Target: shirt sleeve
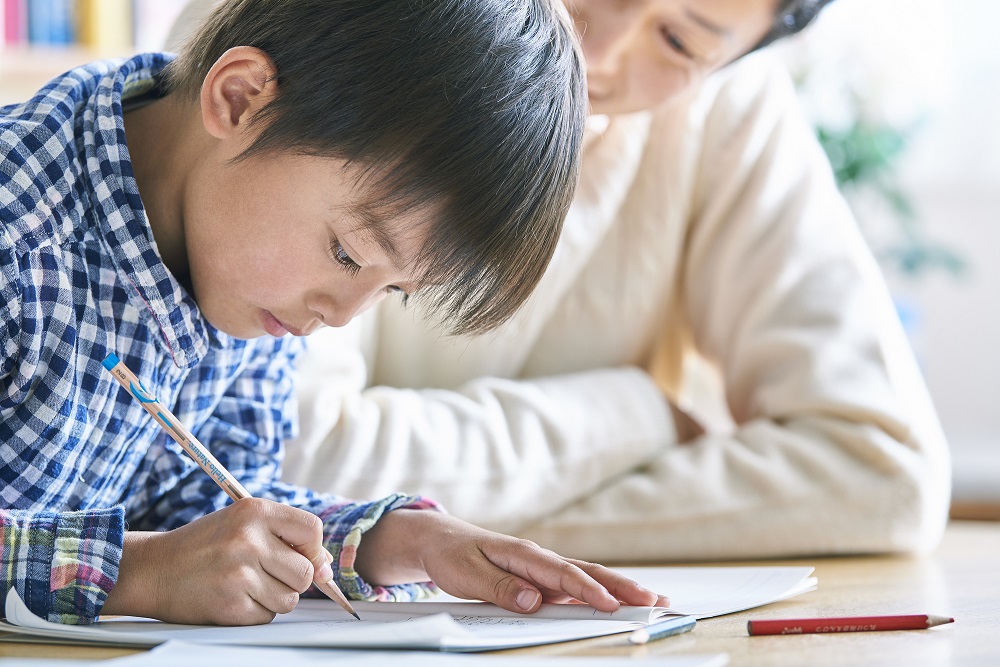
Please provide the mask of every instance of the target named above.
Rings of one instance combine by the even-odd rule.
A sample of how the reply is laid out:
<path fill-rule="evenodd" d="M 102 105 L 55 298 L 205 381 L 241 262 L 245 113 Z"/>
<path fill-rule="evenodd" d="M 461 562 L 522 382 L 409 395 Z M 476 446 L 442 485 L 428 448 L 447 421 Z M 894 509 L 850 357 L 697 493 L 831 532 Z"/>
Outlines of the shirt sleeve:
<path fill-rule="evenodd" d="M 309 511 L 324 520 L 326 546 L 334 558 L 336 580 L 345 594 L 357 599 L 408 600 L 423 596 L 433 589 L 431 584 L 402 585 L 385 588 L 371 586 L 359 577 L 354 568 L 356 552 L 363 535 L 387 512 L 401 508 L 441 510 L 436 503 L 420 497 L 395 493 L 376 500 L 359 502 L 332 494 L 323 494 L 279 481 L 285 440 L 294 434 L 296 417 L 294 389 L 295 364 L 300 348 L 298 341 L 281 339 L 273 342 L 258 341 L 247 364 L 218 403 L 212 416 L 194 432 L 225 468 L 245 486 L 252 496 L 271 500 Z M 229 504 L 229 497 L 171 441 L 166 446 L 159 466 L 170 467 L 180 482 L 162 493 L 140 495 L 154 498 L 152 504 L 130 516 L 130 528 L 141 530 L 168 530 L 181 526 Z M 196 390 L 200 383 L 194 376 L 181 391 Z"/>
<path fill-rule="evenodd" d="M 68 624 L 85 624 L 96 618 L 117 578 L 124 533 L 124 510 L 120 507 L 101 510 L 59 513 L 0 510 L 0 587 L 5 595 L 13 587 L 33 613 L 52 622 Z"/>
<path fill-rule="evenodd" d="M 0 513 L 0 591 L 5 599 L 7 592 L 13 587 L 33 613 L 52 622 L 78 624 L 90 622 L 97 616 L 116 580 L 123 542 L 124 511 L 121 507 L 75 512 L 54 512 L 10 509 L 12 499 L 4 497 Z M 30 379 L 20 376 L 17 363 L 23 352 L 18 344 L 24 327 L 21 297 L 12 251 L 4 230 L 0 230 L 0 383 L 0 424 L 14 425 L 17 421 L 6 419 L 21 400 L 21 388 Z M 44 478 L 43 473 L 28 462 L 30 458 L 17 449 L 18 438 L 0 428 L 0 487 L 13 493 L 15 479 Z M 34 492 L 41 496 L 43 482 L 19 485 L 29 503 Z M 28 322 L 29 331 L 39 331 L 38 322 Z"/>

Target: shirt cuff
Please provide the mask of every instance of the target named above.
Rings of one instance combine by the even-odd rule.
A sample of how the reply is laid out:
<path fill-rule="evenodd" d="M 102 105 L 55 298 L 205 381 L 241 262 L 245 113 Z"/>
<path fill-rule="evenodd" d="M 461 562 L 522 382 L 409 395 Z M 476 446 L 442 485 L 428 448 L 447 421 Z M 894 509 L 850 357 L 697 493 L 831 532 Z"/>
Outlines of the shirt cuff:
<path fill-rule="evenodd" d="M 47 512 L 31 513 L 19 528 L 26 551 L 21 554 L 12 554 L 16 566 L 25 568 L 23 573 L 17 573 L 15 586 L 28 608 L 35 614 L 52 622 L 67 624 L 87 624 L 96 619 L 117 579 L 124 536 L 124 508 L 117 507 L 88 511 L 57 513 Z"/>
<path fill-rule="evenodd" d="M 362 535 L 374 526 L 384 513 L 397 509 L 423 509 L 443 511 L 441 507 L 433 501 L 419 496 L 395 494 L 371 503 L 360 503 L 337 517 L 336 521 L 330 522 L 323 517 L 326 528 L 325 543 L 333 557 L 335 579 L 341 590 L 348 598 L 373 601 L 410 601 L 430 596 L 438 590 L 432 582 L 405 584 L 386 587 L 370 585 L 361 578 L 354 568 L 357 551 Z"/>

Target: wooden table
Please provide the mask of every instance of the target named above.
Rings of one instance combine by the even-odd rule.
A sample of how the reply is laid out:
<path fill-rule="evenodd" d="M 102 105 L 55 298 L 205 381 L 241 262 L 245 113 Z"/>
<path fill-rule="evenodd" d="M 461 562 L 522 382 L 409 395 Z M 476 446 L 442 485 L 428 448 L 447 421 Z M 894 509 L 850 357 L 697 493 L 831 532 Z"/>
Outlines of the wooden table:
<path fill-rule="evenodd" d="M 559 656 L 580 655 L 630 657 L 702 653 L 729 653 L 731 666 L 916 665 L 1000 665 L 1000 523 L 959 521 L 951 523 L 941 546 L 935 553 L 917 557 L 884 556 L 756 562 L 752 564 L 815 564 L 820 589 L 792 599 L 747 612 L 701 621 L 693 632 L 640 647 L 627 646 L 620 636 L 509 652 Z M 885 614 L 926 613 L 956 617 L 956 623 L 924 631 L 870 632 L 818 635 L 748 637 L 745 622 L 751 618 L 775 618 Z M 0 643 L 0 656 L 98 659 L 133 654 L 133 650 Z"/>

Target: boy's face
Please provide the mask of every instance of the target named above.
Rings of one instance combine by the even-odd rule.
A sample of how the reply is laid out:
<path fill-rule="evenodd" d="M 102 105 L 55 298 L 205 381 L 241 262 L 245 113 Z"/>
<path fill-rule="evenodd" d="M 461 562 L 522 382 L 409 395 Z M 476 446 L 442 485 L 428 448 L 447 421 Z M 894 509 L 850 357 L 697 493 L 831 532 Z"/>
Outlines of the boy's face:
<path fill-rule="evenodd" d="M 590 100 L 593 113 L 606 114 L 630 113 L 658 107 L 698 84 L 709 74 L 750 50 L 770 28 L 777 8 L 777 0 L 627 0 L 623 2 L 611 2 L 607 0 L 564 0 L 580 34 L 587 67 Z"/>
<path fill-rule="evenodd" d="M 309 334 L 321 325 L 341 326 L 392 291 L 413 292 L 416 281 L 407 267 L 412 266 L 422 246 L 432 216 L 427 212 L 408 212 L 396 219 L 377 222 L 388 232 L 396 253 L 382 246 L 350 212 L 360 196 L 352 170 L 336 159 L 288 154 L 265 154 L 238 161 L 205 160 L 191 173 L 187 195 L 183 204 L 184 234 L 191 288 L 203 314 L 215 327 L 238 338 Z"/>

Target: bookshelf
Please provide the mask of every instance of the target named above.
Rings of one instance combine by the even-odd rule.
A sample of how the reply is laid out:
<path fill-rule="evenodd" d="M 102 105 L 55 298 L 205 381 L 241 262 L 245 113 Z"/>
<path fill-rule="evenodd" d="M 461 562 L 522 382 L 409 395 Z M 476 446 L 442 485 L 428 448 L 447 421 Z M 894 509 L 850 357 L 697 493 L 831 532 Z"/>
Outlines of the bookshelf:
<path fill-rule="evenodd" d="M 169 30 L 189 0 L 0 0 L 0 105 L 22 101 L 28 98 L 50 79 L 72 68 L 96 59 L 126 57 L 135 53 L 162 49 Z"/>

